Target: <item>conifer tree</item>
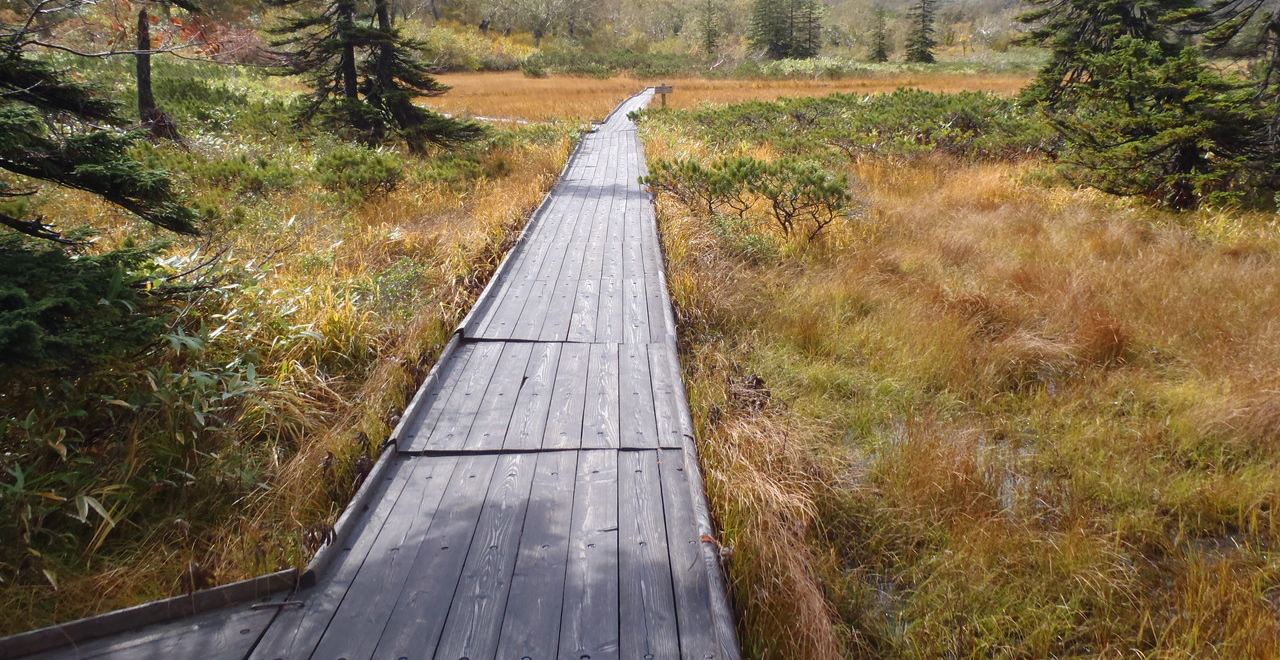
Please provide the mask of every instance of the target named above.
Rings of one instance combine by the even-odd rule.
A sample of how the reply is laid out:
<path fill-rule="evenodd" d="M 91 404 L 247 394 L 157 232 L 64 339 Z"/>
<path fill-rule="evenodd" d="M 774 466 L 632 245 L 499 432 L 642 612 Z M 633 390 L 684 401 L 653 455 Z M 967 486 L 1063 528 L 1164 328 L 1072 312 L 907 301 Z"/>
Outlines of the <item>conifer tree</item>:
<path fill-rule="evenodd" d="M 931 63 L 935 62 L 934 50 L 937 46 L 934 26 L 936 10 L 936 0 L 917 0 L 910 13 L 910 19 L 912 30 L 907 42 L 906 61 L 917 63 Z"/>
<path fill-rule="evenodd" d="M 881 6 L 877 6 L 874 11 L 874 20 L 872 34 L 872 47 L 870 55 L 871 62 L 888 62 L 890 53 L 889 50 L 886 14 L 885 9 Z"/>
<path fill-rule="evenodd" d="M 816 57 L 821 47 L 821 11 L 815 0 L 755 0 L 750 27 L 749 37 L 753 44 L 764 49 L 767 56 L 773 59 L 795 58 L 802 59 Z"/>
<path fill-rule="evenodd" d="M 428 143 L 447 145 L 475 139 L 483 134 L 482 127 L 472 122 L 451 119 L 413 104 L 415 96 L 438 96 L 450 89 L 437 81 L 421 58 L 422 44 L 403 36 L 393 25 L 387 0 L 373 0 L 373 6 L 362 12 L 357 0 L 325 0 L 320 7 L 308 6 L 311 0 L 271 0 L 274 5 L 297 8 L 298 13 L 268 30 L 279 37 L 271 43 L 286 60 L 282 73 L 303 76 L 314 90 L 305 117 L 318 119 L 340 132 L 350 132 L 360 141 L 374 145 L 399 135 L 414 152 L 423 150 Z"/>
<path fill-rule="evenodd" d="M 702 0 L 699 10 L 698 24 L 700 45 L 707 56 L 714 54 L 719 48 L 723 33 L 721 17 L 722 8 L 717 0 Z"/>

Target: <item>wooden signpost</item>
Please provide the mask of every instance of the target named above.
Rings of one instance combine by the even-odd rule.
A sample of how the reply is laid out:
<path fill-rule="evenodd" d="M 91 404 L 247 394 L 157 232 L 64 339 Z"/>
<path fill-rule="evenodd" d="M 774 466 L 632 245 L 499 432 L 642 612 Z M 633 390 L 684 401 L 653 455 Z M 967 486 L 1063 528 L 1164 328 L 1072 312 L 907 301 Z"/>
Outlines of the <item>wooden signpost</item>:
<path fill-rule="evenodd" d="M 666 95 L 673 93 L 673 87 L 666 84 L 661 84 L 654 87 L 655 93 L 661 96 L 662 106 L 665 109 L 667 103 Z"/>

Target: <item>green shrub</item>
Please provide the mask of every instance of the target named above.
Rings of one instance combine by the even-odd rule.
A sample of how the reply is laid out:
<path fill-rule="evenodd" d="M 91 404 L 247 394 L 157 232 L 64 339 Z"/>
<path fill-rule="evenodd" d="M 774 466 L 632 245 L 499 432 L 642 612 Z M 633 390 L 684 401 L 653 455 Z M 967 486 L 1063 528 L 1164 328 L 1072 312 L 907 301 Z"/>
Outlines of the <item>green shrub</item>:
<path fill-rule="evenodd" d="M 815 163 L 789 159 L 767 162 L 749 158 L 726 158 L 705 166 L 693 160 L 658 161 L 641 181 L 657 193 L 669 194 L 692 212 L 710 218 L 724 216 L 728 210 L 742 220 L 760 206 L 766 206 L 774 226 L 783 237 L 803 236 L 809 241 L 814 241 L 824 229 L 848 214 L 853 202 L 847 176 L 829 171 Z"/>
<path fill-rule="evenodd" d="M 355 145 L 343 145 L 317 159 L 315 166 L 316 177 L 321 186 L 330 191 L 363 199 L 394 190 L 406 174 L 403 160 L 397 154 L 381 149 L 372 149 Z"/>

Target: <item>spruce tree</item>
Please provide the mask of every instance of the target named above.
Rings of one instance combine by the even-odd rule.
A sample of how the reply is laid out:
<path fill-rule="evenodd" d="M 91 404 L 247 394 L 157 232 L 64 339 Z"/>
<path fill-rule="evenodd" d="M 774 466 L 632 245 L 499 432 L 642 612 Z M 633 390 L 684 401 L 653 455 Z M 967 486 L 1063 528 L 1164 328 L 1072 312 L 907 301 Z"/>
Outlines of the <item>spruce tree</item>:
<path fill-rule="evenodd" d="M 874 20 L 872 34 L 872 47 L 870 55 L 871 62 L 888 62 L 890 53 L 888 40 L 886 12 L 882 6 L 877 6 L 874 11 Z"/>
<path fill-rule="evenodd" d="M 178 233 L 196 234 L 196 212 L 182 204 L 166 172 L 148 168 L 128 154 L 142 134 L 122 130 L 130 123 L 118 114 L 118 106 L 96 95 L 88 86 L 27 51 L 36 41 L 31 32 L 34 20 L 16 23 L 0 23 L 0 225 L 13 231 L 0 234 L 0 398 L 19 396 L 9 386 L 21 388 L 25 378 L 53 370 L 73 376 L 144 349 L 167 325 L 160 319 L 169 313 L 156 290 L 144 287 L 143 276 L 153 255 L 144 250 L 124 249 L 101 255 L 71 255 L 78 242 L 57 227 L 59 218 L 31 217 L 24 200 L 48 184 L 89 192 L 153 224 Z"/>
<path fill-rule="evenodd" d="M 1093 55 L 1109 51 L 1120 38 L 1129 37 L 1161 44 L 1166 55 L 1175 55 L 1180 49 L 1174 42 L 1169 26 L 1170 20 L 1185 11 L 1197 7 L 1197 0 L 1024 0 L 1035 8 L 1018 19 L 1033 26 L 1022 39 L 1022 43 L 1047 46 L 1051 52 L 1051 61 L 1040 73 L 1034 83 L 1024 91 L 1023 98 L 1028 103 L 1044 102 L 1054 107 L 1071 101 L 1064 96 L 1077 85 L 1088 82 L 1092 77 L 1086 62 Z"/>
<path fill-rule="evenodd" d="M 935 62 L 934 50 L 937 46 L 934 26 L 936 11 L 936 0 L 918 0 L 911 10 L 910 19 L 912 30 L 907 42 L 906 61 L 917 63 L 931 63 Z"/>
<path fill-rule="evenodd" d="M 703 0 L 699 8 L 699 42 L 705 54 L 709 57 L 719 49 L 723 35 L 723 30 L 721 24 L 721 16 L 722 8 L 717 0 Z"/>
<path fill-rule="evenodd" d="M 449 88 L 435 80 L 421 56 L 423 44 L 403 36 L 393 25 L 388 0 L 374 0 L 363 12 L 357 0 L 328 0 L 318 7 L 310 5 L 311 0 L 271 0 L 274 5 L 295 8 L 298 12 L 267 31 L 279 37 L 271 43 L 285 59 L 280 73 L 303 76 L 314 92 L 303 118 L 319 118 L 323 124 L 368 144 L 378 144 L 398 135 L 414 152 L 422 151 L 428 143 L 448 145 L 476 139 L 484 133 L 481 125 L 452 119 L 413 104 L 414 97 L 443 95 Z"/>
<path fill-rule="evenodd" d="M 755 0 L 748 37 L 754 45 L 764 49 L 766 56 L 772 59 L 796 58 L 801 59 L 816 57 L 821 47 L 821 10 L 815 0 Z"/>

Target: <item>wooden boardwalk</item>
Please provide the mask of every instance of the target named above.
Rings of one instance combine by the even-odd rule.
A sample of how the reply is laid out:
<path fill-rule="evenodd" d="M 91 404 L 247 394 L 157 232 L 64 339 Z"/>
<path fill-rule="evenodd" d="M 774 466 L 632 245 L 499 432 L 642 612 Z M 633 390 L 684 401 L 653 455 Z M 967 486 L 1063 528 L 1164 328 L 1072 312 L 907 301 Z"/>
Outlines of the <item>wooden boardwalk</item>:
<path fill-rule="evenodd" d="M 244 605 L 153 629 L 147 644 L 139 634 L 110 637 L 46 657 L 165 657 L 192 647 L 211 657 L 360 659 L 370 658 L 451 660 L 735 659 L 738 653 L 694 454 L 691 424 L 675 353 L 674 328 L 652 207 L 636 180 L 644 173 L 642 150 L 628 112 L 644 106 L 651 92 L 629 99 L 579 145 L 564 174 L 447 348 L 392 437 L 394 442 L 337 526 L 338 541 L 321 551 L 303 583 L 315 583 L 249 609 Z"/>

